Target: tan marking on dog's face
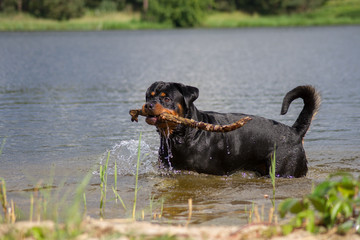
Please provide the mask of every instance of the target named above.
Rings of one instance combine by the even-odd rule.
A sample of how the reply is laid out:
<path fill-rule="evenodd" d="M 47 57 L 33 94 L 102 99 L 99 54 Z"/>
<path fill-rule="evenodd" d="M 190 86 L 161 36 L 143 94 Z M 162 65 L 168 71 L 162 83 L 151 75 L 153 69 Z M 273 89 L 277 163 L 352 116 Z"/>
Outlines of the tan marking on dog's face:
<path fill-rule="evenodd" d="M 179 116 L 183 117 L 184 115 L 184 110 L 181 104 L 179 102 L 177 105 L 178 109 L 177 110 L 178 116 Z"/>
<path fill-rule="evenodd" d="M 162 92 L 161 92 L 160 96 L 163 97 L 167 96 L 166 95 L 166 93 Z"/>
<path fill-rule="evenodd" d="M 155 91 L 151 92 L 151 96 L 155 96 L 155 92 L 153 92 Z"/>

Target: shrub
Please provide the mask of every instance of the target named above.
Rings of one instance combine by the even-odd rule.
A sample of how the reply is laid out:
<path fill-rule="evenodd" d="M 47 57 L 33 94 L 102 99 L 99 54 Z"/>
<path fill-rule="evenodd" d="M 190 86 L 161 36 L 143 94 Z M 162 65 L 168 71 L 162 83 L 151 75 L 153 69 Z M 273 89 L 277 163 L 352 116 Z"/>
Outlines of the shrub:
<path fill-rule="evenodd" d="M 328 0 L 237 0 L 236 2 L 238 9 L 239 9 L 252 13 L 256 12 L 264 15 L 271 14 L 279 14 L 297 12 L 301 12 L 312 9 L 316 8 L 324 4 Z"/>
<path fill-rule="evenodd" d="M 312 193 L 299 200 L 297 199 L 287 199 L 279 204 L 279 212 L 281 217 L 285 217 L 286 213 L 291 213 L 295 215 L 290 221 L 289 223 L 282 226 L 284 233 L 289 233 L 295 228 L 304 227 L 311 232 L 319 232 L 321 226 L 330 229 L 336 226 L 339 233 L 345 233 L 354 227 L 359 234 L 360 232 L 360 216 L 359 212 L 360 206 L 360 193 L 359 195 L 360 181 L 358 179 L 349 174 L 343 174 L 338 174 L 330 175 L 329 179 L 321 183 L 314 189 Z M 339 177 L 342 179 L 337 180 Z"/>
<path fill-rule="evenodd" d="M 231 12 L 236 10 L 236 7 L 235 0 L 214 0 L 214 6 L 213 6 L 215 10 L 220 11 L 227 12 Z"/>
<path fill-rule="evenodd" d="M 148 21 L 159 22 L 161 23 L 166 22 L 171 22 L 174 26 L 179 27 L 192 27 L 198 25 L 202 20 L 206 13 L 210 8 L 212 4 L 212 0 L 151 0 L 147 11 L 143 13 L 143 19 Z"/>
<path fill-rule="evenodd" d="M 18 11 L 19 6 L 17 1 L 15 0 L 3 0 L 1 4 L 1 0 L 0 3 L 0 11 L 1 9 L 4 13 L 11 14 L 16 12 L 17 9 Z"/>
<path fill-rule="evenodd" d="M 99 7 L 99 10 L 103 12 L 113 12 L 117 11 L 117 4 L 113 1 L 107 0 L 103 0 L 105 1 L 102 1 Z"/>
<path fill-rule="evenodd" d="M 67 20 L 71 18 L 80 17 L 84 14 L 84 0 L 32 0 L 29 6 L 29 12 L 37 17 L 49 18 L 59 20 Z"/>

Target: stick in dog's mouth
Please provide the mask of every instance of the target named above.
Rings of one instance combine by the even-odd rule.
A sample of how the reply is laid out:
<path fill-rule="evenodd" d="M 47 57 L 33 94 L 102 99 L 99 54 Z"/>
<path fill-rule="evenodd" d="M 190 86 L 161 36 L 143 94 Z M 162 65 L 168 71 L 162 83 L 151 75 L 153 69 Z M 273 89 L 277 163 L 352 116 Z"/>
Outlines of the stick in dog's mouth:
<path fill-rule="evenodd" d="M 144 113 L 142 109 L 135 109 L 128 111 L 131 116 L 131 122 L 135 121 L 138 122 L 138 117 L 139 115 L 147 117 L 146 122 L 154 126 L 158 119 L 184 125 L 190 127 L 212 132 L 227 132 L 235 130 L 244 126 L 247 122 L 251 120 L 251 118 L 247 116 L 231 124 L 225 125 L 215 125 L 203 122 L 196 121 L 192 119 L 185 118 L 178 116 L 176 116 L 166 112 L 164 112 L 157 116 L 151 116 Z"/>

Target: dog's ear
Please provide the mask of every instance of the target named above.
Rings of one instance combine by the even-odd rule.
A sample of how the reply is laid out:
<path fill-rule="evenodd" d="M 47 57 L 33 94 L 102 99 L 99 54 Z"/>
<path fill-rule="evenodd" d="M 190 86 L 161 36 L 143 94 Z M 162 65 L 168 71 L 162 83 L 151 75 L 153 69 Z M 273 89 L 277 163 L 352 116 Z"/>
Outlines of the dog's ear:
<path fill-rule="evenodd" d="M 182 84 L 180 85 L 181 89 L 181 93 L 183 94 L 186 106 L 188 107 L 198 98 L 199 94 L 199 89 L 195 87 L 191 86 L 187 86 Z"/>

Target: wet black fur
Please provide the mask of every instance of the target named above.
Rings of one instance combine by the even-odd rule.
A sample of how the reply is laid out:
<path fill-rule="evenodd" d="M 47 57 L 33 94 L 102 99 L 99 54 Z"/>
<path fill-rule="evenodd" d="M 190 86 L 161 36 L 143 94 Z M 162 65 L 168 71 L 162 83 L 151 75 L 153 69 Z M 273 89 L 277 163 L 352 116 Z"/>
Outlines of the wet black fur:
<path fill-rule="evenodd" d="M 198 110 L 193 103 L 198 97 L 200 91 L 196 88 L 178 83 L 164 82 L 155 82 L 148 89 L 146 95 L 147 103 L 159 103 L 168 108 L 178 110 L 178 102 L 183 107 L 184 117 L 209 123 L 222 125 L 232 123 L 247 115 L 253 119 L 240 129 L 226 133 L 214 133 L 178 125 L 172 134 L 168 136 L 160 135 L 161 141 L 159 151 L 159 160 L 162 166 L 178 170 L 189 170 L 207 174 L 226 175 L 241 169 L 255 171 L 263 175 L 268 175 L 271 156 L 276 146 L 276 175 L 283 177 L 298 177 L 305 176 L 308 170 L 306 157 L 303 145 L 303 139 L 311 123 L 313 117 L 319 109 L 320 101 L 320 96 L 312 86 L 299 86 L 287 93 L 283 100 L 281 114 L 286 114 L 290 103 L 295 99 L 300 98 L 304 99 L 304 106 L 302 111 L 292 127 L 283 124 L 267 118 L 239 113 L 221 113 Z M 166 93 L 166 98 L 160 96 L 161 91 Z M 151 96 L 151 92 L 156 92 L 155 96 Z M 158 128 L 159 132 L 164 130 Z"/>

